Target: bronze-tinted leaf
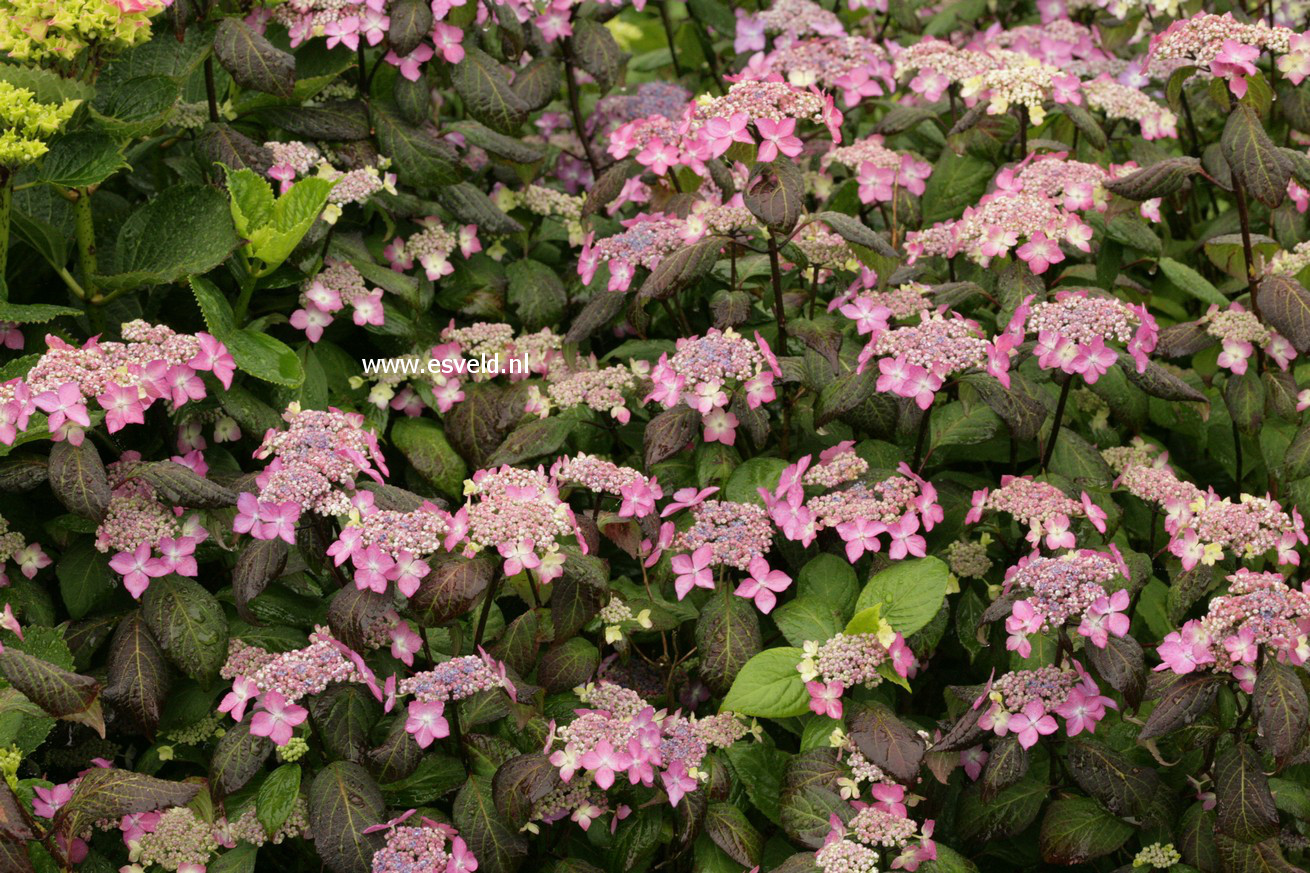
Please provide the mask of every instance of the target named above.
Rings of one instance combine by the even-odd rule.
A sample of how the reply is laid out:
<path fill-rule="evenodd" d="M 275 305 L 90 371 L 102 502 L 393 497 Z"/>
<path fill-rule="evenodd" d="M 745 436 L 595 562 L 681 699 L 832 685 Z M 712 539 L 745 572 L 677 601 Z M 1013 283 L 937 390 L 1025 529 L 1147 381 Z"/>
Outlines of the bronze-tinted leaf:
<path fill-rule="evenodd" d="M 1236 180 L 1242 184 L 1255 199 L 1272 208 L 1278 206 L 1287 195 L 1287 184 L 1291 176 L 1292 165 L 1271 140 L 1255 110 L 1243 103 L 1237 103 L 1233 108 L 1225 125 L 1220 144 L 1224 157 Z"/>
<path fill-rule="evenodd" d="M 731 858 L 744 867 L 753 867 L 759 864 L 764 841 L 763 836 L 752 826 L 744 813 L 737 807 L 728 803 L 710 803 L 704 821 L 704 828 L 711 840 Z"/>
<path fill-rule="evenodd" d="M 510 827 L 497 809 L 493 799 L 490 780 L 473 775 L 460 791 L 454 803 L 453 816 L 456 826 L 479 862 L 479 873 L 513 873 L 528 851 L 528 844 L 522 835 Z"/>
<path fill-rule="evenodd" d="M 84 440 L 80 446 L 74 446 L 69 439 L 53 444 L 50 452 L 48 470 L 49 483 L 54 494 L 70 512 L 95 521 L 102 520 L 110 499 L 110 489 L 105 470 L 98 451 L 91 440 Z"/>
<path fill-rule="evenodd" d="M 258 620 L 248 608 L 249 603 L 263 591 L 267 584 L 281 575 L 285 567 L 289 553 L 289 545 L 281 539 L 263 540 L 251 538 L 242 548 L 233 571 L 232 584 L 235 605 L 240 618 L 252 624 L 259 624 Z"/>
<path fill-rule="evenodd" d="M 465 46 L 465 58 L 450 68 L 451 82 L 455 90 L 462 98 L 469 114 L 490 128 L 505 134 L 514 134 L 525 119 L 529 110 L 526 101 L 511 87 L 509 71 L 493 58 L 475 46 Z"/>
<path fill-rule="evenodd" d="M 104 737 L 105 730 L 99 697 L 101 686 L 93 677 L 73 673 L 58 666 L 10 647 L 0 653 L 0 673 L 17 689 L 43 711 L 55 717 L 87 725 Z"/>
<path fill-rule="evenodd" d="M 849 721 L 849 733 L 866 759 L 903 784 L 911 784 L 917 779 L 926 751 L 925 743 L 915 730 L 900 720 L 892 710 L 876 702 L 857 712 Z"/>
<path fill-rule="evenodd" d="M 562 784 L 557 769 L 543 753 L 536 752 L 512 758 L 497 769 L 492 781 L 492 792 L 497 810 L 512 827 L 519 828 L 528 821 L 534 804 Z"/>
<path fill-rule="evenodd" d="M 632 157 L 613 164 L 603 171 L 587 193 L 582 210 L 583 218 L 593 214 L 613 201 L 620 193 L 628 180 L 641 174 L 643 167 Z"/>
<path fill-rule="evenodd" d="M 83 774 L 67 803 L 59 809 L 52 827 L 58 832 L 77 834 L 98 821 L 119 819 L 123 816 L 188 804 L 200 790 L 198 785 L 163 779 L 123 769 L 93 767 Z"/>
<path fill-rule="evenodd" d="M 701 419 L 700 413 L 680 403 L 678 406 L 660 413 L 647 424 L 643 437 L 645 465 L 648 471 L 655 465 L 684 449 L 697 435 Z"/>
<path fill-rule="evenodd" d="M 490 583 L 495 567 L 494 562 L 483 553 L 471 559 L 452 554 L 436 559 L 429 574 L 421 582 L 419 588 L 409 600 L 409 610 L 425 626 L 435 626 L 443 624 L 467 613 L 479 599 Z"/>
<path fill-rule="evenodd" d="M 1270 657 L 1261 668 L 1256 680 L 1251 703 L 1256 717 L 1257 741 L 1260 747 L 1281 761 L 1286 761 L 1300 748 L 1310 717 L 1310 702 L 1300 677 L 1294 669 Z"/>
<path fill-rule="evenodd" d="M 234 490 L 200 476 L 191 469 L 175 461 L 161 461 L 145 464 L 134 470 L 134 475 L 150 483 L 164 501 L 179 506 L 204 509 L 222 508 L 236 505 L 237 494 Z"/>
<path fill-rule="evenodd" d="M 721 237 L 709 237 L 694 244 L 680 248 L 664 257 L 643 283 L 638 292 L 638 299 L 667 300 L 700 281 L 713 267 L 719 258 L 725 239 Z"/>
<path fill-rule="evenodd" d="M 1146 687 L 1146 670 L 1144 654 L 1140 644 L 1130 636 L 1120 638 L 1111 637 L 1104 648 L 1088 647 L 1086 651 L 1091 664 L 1100 676 L 1125 697 L 1131 707 L 1140 703 Z"/>
<path fill-rule="evenodd" d="M 1019 782 L 1027 773 L 1030 762 L 1028 751 L 1018 741 L 1017 737 L 1012 734 L 1004 738 L 998 738 L 991 743 L 991 750 L 984 769 L 979 780 L 983 801 L 987 802 L 1006 789 Z"/>
<path fill-rule="evenodd" d="M 104 691 L 105 698 L 130 713 L 133 719 L 146 735 L 152 737 L 159 722 L 161 709 L 169 687 L 169 672 L 162 649 L 149 630 L 138 610 L 120 621 L 111 644 L 108 664 L 109 684 Z"/>
<path fill-rule="evenodd" d="M 573 21 L 573 34 L 569 42 L 569 50 L 577 64 L 595 79 L 602 92 L 608 91 L 622 80 L 628 56 L 622 50 L 608 29 L 599 22 L 584 18 L 578 18 Z"/>
<path fill-rule="evenodd" d="M 390 46 L 397 56 L 404 57 L 410 54 L 433 30 L 433 14 L 430 4 L 421 0 L 395 0 L 387 9 L 389 24 L 387 39 Z"/>
<path fill-rule="evenodd" d="M 369 751 L 368 734 L 381 715 L 381 706 L 362 684 L 335 684 L 309 699 L 308 706 L 316 732 L 328 753 L 334 758 L 363 763 Z"/>
<path fill-rule="evenodd" d="M 623 312 L 627 299 L 625 294 L 606 291 L 597 291 L 577 315 L 573 317 L 565 337 L 565 343 L 580 343 L 608 325 Z"/>
<path fill-rule="evenodd" d="M 738 597 L 722 598 L 715 597 L 704 606 L 696 626 L 696 639 L 701 658 L 700 675 L 715 693 L 726 693 L 738 673 L 750 658 L 761 650 L 762 641 L 756 609 L 747 601 Z"/>
<path fill-rule="evenodd" d="M 1201 171 L 1201 162 L 1193 157 L 1173 157 L 1158 162 L 1104 183 L 1105 187 L 1113 193 L 1134 200 L 1139 201 L 1168 196 L 1180 190 L 1189 177 Z"/>
<path fill-rule="evenodd" d="M 1072 740 L 1066 762 L 1070 773 L 1082 788 L 1114 814 L 1123 817 L 1140 818 L 1154 800 L 1160 786 L 1160 780 L 1153 769 L 1136 765 L 1125 757 L 1094 740 L 1080 738 Z"/>
<path fill-rule="evenodd" d="M 1221 681 L 1213 674 L 1195 672 L 1179 676 L 1166 687 L 1139 734 L 1139 739 L 1151 739 L 1171 732 L 1192 723 L 1213 704 Z"/>
<path fill-rule="evenodd" d="M 770 163 L 756 163 L 743 195 L 745 204 L 752 214 L 776 234 L 788 235 L 796 225 L 804 211 L 804 179 L 799 167 L 787 157 L 781 156 Z"/>
<path fill-rule="evenodd" d="M 1285 276 L 1275 274 L 1261 278 L 1255 291 L 1262 317 L 1300 352 L 1310 351 L 1310 293 L 1295 280 Z"/>
<path fill-rule="evenodd" d="M 1237 744 L 1220 753 L 1215 762 L 1215 792 L 1217 800 L 1216 819 L 1218 831 L 1238 841 L 1250 844 L 1258 843 L 1275 835 L 1278 831 L 1278 814 L 1258 754 L 1246 744 Z"/>
<path fill-rule="evenodd" d="M 216 745 L 210 767 L 210 773 L 214 786 L 220 794 L 225 795 L 236 791 L 246 784 L 260 769 L 274 748 L 274 744 L 266 737 L 251 735 L 250 730 L 251 718 L 229 727 Z"/>
<path fill-rule="evenodd" d="M 244 88 L 254 89 L 286 98 L 291 97 L 296 82 L 296 62 L 292 55 L 277 48 L 240 17 L 224 17 L 220 21 L 213 45 L 215 56 L 236 82 Z"/>

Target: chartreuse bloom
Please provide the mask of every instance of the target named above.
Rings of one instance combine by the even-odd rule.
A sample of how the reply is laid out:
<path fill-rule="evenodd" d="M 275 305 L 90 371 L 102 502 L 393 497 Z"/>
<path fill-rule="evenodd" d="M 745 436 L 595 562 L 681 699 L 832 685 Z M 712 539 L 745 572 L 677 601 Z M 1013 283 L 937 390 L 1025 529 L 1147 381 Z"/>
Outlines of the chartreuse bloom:
<path fill-rule="evenodd" d="M 80 100 L 66 100 L 59 104 L 39 103 L 32 91 L 0 80 L 0 124 L 4 125 L 0 137 L 0 167 L 15 167 L 31 163 L 38 159 L 48 151 L 47 141 L 67 122 L 79 104 Z"/>
<path fill-rule="evenodd" d="M 171 4 L 170 0 L 29 0 L 7 0 L 0 24 L 0 49 L 12 59 L 20 61 L 72 60 L 93 42 L 102 52 L 117 52 L 148 40 L 150 35 L 150 18 Z"/>

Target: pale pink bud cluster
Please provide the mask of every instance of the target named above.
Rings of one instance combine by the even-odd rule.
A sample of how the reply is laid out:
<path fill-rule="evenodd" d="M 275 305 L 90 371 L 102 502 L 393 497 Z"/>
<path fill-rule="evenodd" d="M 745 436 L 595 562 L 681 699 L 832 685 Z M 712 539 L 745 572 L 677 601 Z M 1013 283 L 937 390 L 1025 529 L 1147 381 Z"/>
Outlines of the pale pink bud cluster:
<path fill-rule="evenodd" d="M 1098 648 L 1105 648 L 1109 636 L 1122 637 L 1128 633 L 1130 618 L 1125 614 L 1131 597 L 1123 588 L 1110 594 L 1106 586 L 1120 578 L 1128 579 L 1129 571 L 1113 544 L 1111 553 L 1083 550 L 1052 558 L 1035 554 L 1024 558 L 1006 572 L 1004 591 L 1026 594 L 1024 598 L 1014 602 L 1005 626 L 1008 634 L 1007 648 L 1027 658 L 1032 653 L 1028 635 L 1062 629 L 1068 621 L 1079 619 L 1078 632 Z"/>
<path fill-rule="evenodd" d="M 1107 74 L 1082 83 L 1082 92 L 1089 108 L 1101 111 L 1110 120 L 1122 119 L 1135 122 L 1139 125 L 1143 139 L 1148 140 L 1167 138 L 1177 139 L 1177 118 L 1174 113 L 1139 90 L 1120 83 Z"/>
<path fill-rule="evenodd" d="M 950 85 L 958 84 L 996 68 L 999 62 L 987 52 L 958 48 L 950 43 L 933 37 L 926 37 L 913 45 L 905 48 L 895 56 L 895 71 L 898 79 L 910 73 L 916 74 L 909 83 L 912 91 L 933 102 L 941 99 Z"/>
<path fill-rule="evenodd" d="M 1291 251 L 1279 250 L 1264 266 L 1264 274 L 1269 275 L 1274 275 L 1294 278 L 1305 269 L 1310 266 L 1310 240 L 1297 243 Z"/>
<path fill-rule="evenodd" d="M 422 229 L 406 238 L 397 237 L 386 247 L 384 254 L 394 271 L 403 272 L 413 269 L 416 260 L 423 269 L 427 278 L 436 281 L 454 272 L 454 267 L 450 260 L 452 254 L 458 247 L 466 259 L 482 249 L 476 235 L 476 227 L 465 228 L 472 233 L 471 237 L 458 237 L 444 227 L 440 219 L 433 215 L 417 220 Z"/>
<path fill-rule="evenodd" d="M 830 489 L 859 478 L 869 470 L 869 464 L 855 452 L 852 441 L 845 441 L 820 453 L 820 461 L 805 473 L 802 480 L 804 485 Z"/>
<path fill-rule="evenodd" d="M 196 815 L 191 808 L 184 806 L 165 809 L 154 823 L 152 830 L 141 833 L 138 838 L 139 862 L 147 866 L 156 864 L 168 871 L 175 871 L 193 864 L 203 869 L 211 857 L 219 848 L 219 843 L 215 836 L 213 826 Z"/>
<path fill-rule="evenodd" d="M 46 336 L 47 350 L 25 375 L 0 385 L 0 443 L 11 446 L 19 433 L 26 430 L 32 415 L 43 411 L 53 439 L 80 445 L 91 422 L 88 404 L 93 398 L 103 411 L 107 430 L 112 434 L 133 423 L 143 424 L 145 411 L 160 399 L 177 408 L 208 395 L 199 373 L 209 371 L 228 389 L 236 367 L 225 346 L 208 333 L 178 334 L 168 327 L 137 320 L 122 324 L 123 342 L 100 341 L 97 336 L 78 348 L 53 335 Z"/>
<path fill-rule="evenodd" d="M 621 498 L 619 517 L 643 517 L 654 512 L 655 502 L 663 497 L 663 491 L 653 478 L 648 478 L 636 469 L 617 465 L 610 461 L 580 452 L 577 456 L 559 458 L 551 468 L 551 476 L 561 484 L 581 486 L 598 494 L 606 494 Z"/>
<path fill-rule="evenodd" d="M 248 677 L 255 683 L 261 695 L 271 692 L 279 694 L 290 704 L 304 697 L 319 693 L 334 683 L 362 681 L 362 677 L 352 659 L 345 654 L 342 644 L 337 641 L 326 627 L 319 627 L 311 634 L 308 646 L 274 655 Z"/>
<path fill-rule="evenodd" d="M 1212 488 L 1190 503 L 1177 505 L 1166 513 L 1165 527 L 1171 536 L 1169 551 L 1180 559 L 1185 570 L 1190 570 L 1199 563 L 1212 565 L 1230 551 L 1240 560 L 1252 560 L 1273 551 L 1279 564 L 1299 565 L 1300 557 L 1296 547 L 1310 543 L 1303 520 L 1297 508 L 1293 507 L 1290 515 L 1273 499 L 1243 493 L 1237 502 L 1218 496 Z"/>
<path fill-rule="evenodd" d="M 1291 41 L 1297 34 L 1289 28 L 1279 26 L 1271 27 L 1258 17 L 1253 23 L 1238 22 L 1229 12 L 1223 15 L 1200 13 L 1189 18 L 1177 20 L 1164 31 L 1152 37 L 1149 55 L 1164 59 L 1184 59 L 1205 70 L 1214 77 L 1226 79 L 1233 94 L 1240 99 L 1246 94 L 1247 85 L 1245 77 L 1257 73 L 1255 62 L 1263 50 L 1275 56 L 1287 53 L 1291 48 Z"/>
<path fill-rule="evenodd" d="M 262 539 L 281 538 L 294 544 L 296 523 L 302 512 L 309 511 L 323 516 L 344 515 L 349 511 L 357 477 L 361 472 L 380 483 L 387 470 L 375 434 L 363 428 L 364 416 L 331 408 L 326 411 L 301 409 L 299 403 L 292 403 L 282 416 L 289 428 L 281 431 L 270 429 L 255 454 L 256 459 L 274 458 L 255 480 L 260 493 L 243 492 L 238 499 L 238 514 L 234 522 L 234 530 Z"/>
<path fill-rule="evenodd" d="M 692 525 L 676 535 L 672 548 L 680 552 L 695 552 L 703 547 L 709 547 L 707 566 L 730 566 L 740 570 L 746 569 L 753 559 L 764 556 L 772 547 L 773 527 L 765 510 L 758 505 L 716 500 L 706 500 L 691 509 Z"/>
<path fill-rule="evenodd" d="M 540 391 L 534 387 L 524 411 L 533 412 L 544 418 L 549 414 L 552 405 L 565 409 L 583 406 L 609 415 L 621 424 L 627 424 L 630 418 L 626 397 L 637 388 L 637 377 L 631 366 L 618 365 L 595 369 L 553 370 L 548 376 L 547 394 L 549 399 L 541 397 Z"/>
<path fill-rule="evenodd" d="M 785 34 L 793 38 L 814 35 L 835 37 L 845 35 L 845 30 L 837 16 L 812 0 L 779 0 L 754 16 L 767 33 Z"/>
<path fill-rule="evenodd" d="M 681 402 L 701 413 L 705 440 L 733 446 L 738 418 L 728 410 L 731 399 L 742 393 L 749 409 L 754 409 L 777 398 L 773 381 L 782 375 L 776 357 L 757 331 L 753 343 L 732 329 L 722 330 L 711 328 L 703 337 L 679 337 L 674 356 L 662 355 L 650 373 L 653 389 L 643 402 L 655 401 L 668 409 Z"/>
<path fill-rule="evenodd" d="M 961 95 L 966 99 L 976 97 L 987 101 L 987 113 L 993 115 L 1005 114 L 1014 106 L 1023 106 L 1033 124 L 1041 124 L 1045 117 L 1045 103 L 1050 99 L 1059 104 L 1068 103 L 1080 105 L 1082 101 L 1079 78 L 1027 54 L 1001 49 L 993 49 L 988 53 L 999 63 L 998 67 L 984 71 L 962 82 Z"/>
<path fill-rule="evenodd" d="M 1248 363 L 1256 348 L 1261 348 L 1282 370 L 1287 370 L 1291 361 L 1297 357 L 1296 351 L 1289 341 L 1274 330 L 1265 326 L 1253 312 L 1247 311 L 1240 303 L 1232 303 L 1225 309 L 1221 309 L 1216 305 L 1212 305 L 1200 321 L 1209 335 L 1222 341 L 1222 349 L 1217 361 L 1220 366 L 1240 375 L 1247 371 Z"/>
<path fill-rule="evenodd" d="M 622 775 L 633 785 L 655 786 L 657 777 L 673 807 L 699 787 L 704 775 L 697 770 L 712 747 L 727 747 L 745 735 L 745 727 L 730 712 L 701 719 L 658 711 L 635 692 L 607 681 L 578 692 L 591 709 L 577 710 L 578 718 L 552 731 L 545 749 L 564 783 L 570 784 L 581 774 L 579 783 L 608 791 Z M 580 807 L 572 817 L 585 829 L 601 810 L 591 812 Z M 542 820 L 554 821 L 568 811 L 558 802 L 547 814 Z M 590 791 L 573 796 L 581 801 L 592 796 Z"/>
<path fill-rule="evenodd" d="M 877 390 L 914 400 L 920 409 L 927 409 L 949 378 L 966 371 L 983 369 L 1008 388 L 1009 382 L 1009 346 L 1005 342 L 999 347 L 990 341 L 977 323 L 954 312 L 947 314 L 925 310 L 920 313 L 920 323 L 894 327 L 872 325 L 869 340 L 859 354 L 858 372 L 876 359 L 879 375 L 876 385 Z"/>
<path fill-rule="evenodd" d="M 475 694 L 497 688 L 502 688 L 512 692 L 514 687 L 506 675 L 506 666 L 485 653 L 456 657 L 438 664 L 430 670 L 417 673 L 400 681 L 397 688 L 398 694 L 414 696 L 416 703 L 442 703 L 463 700 Z"/>
<path fill-rule="evenodd" d="M 349 306 L 353 309 L 352 320 L 357 326 L 382 325 L 385 321 L 381 288 L 369 289 L 361 273 L 349 262 L 328 257 L 322 270 L 302 286 L 299 300 L 301 308 L 292 313 L 291 325 L 304 331 L 311 342 L 319 342 L 326 327 L 332 323 L 334 314 Z"/>
<path fill-rule="evenodd" d="M 1123 346 L 1133 359 L 1138 373 L 1145 372 L 1149 354 L 1156 346 L 1160 328 L 1143 304 L 1131 304 L 1087 290 L 1057 292 L 1051 301 L 1035 303 L 1032 294 L 1017 308 L 1006 331 L 1015 347 L 1030 335 L 1037 335 L 1037 344 L 1033 352 L 1043 369 L 1059 369 L 1068 374 L 1081 376 L 1089 384 L 1095 383 L 1119 358 L 1115 346 Z"/>
<path fill-rule="evenodd" d="M 921 231 L 911 231 L 906 238 L 906 250 L 911 263 L 919 257 L 940 255 L 950 257 L 960 253 L 982 266 L 988 266 L 993 258 L 1008 256 L 1011 251 L 1037 275 L 1065 259 L 1061 242 L 1088 253 L 1093 231 L 1078 215 L 1063 208 L 1060 203 L 1042 194 L 997 190 L 982 197 L 977 205 L 966 208 L 961 219 L 943 222 Z"/>
<path fill-rule="evenodd" d="M 1227 578 L 1230 585 L 1227 593 L 1212 600 L 1205 617 L 1186 622 L 1179 631 L 1168 634 L 1156 650 L 1162 661 L 1155 670 L 1168 670 L 1181 675 L 1200 669 L 1211 669 L 1232 674 L 1249 694 L 1253 690 L 1262 646 L 1280 661 L 1300 666 L 1310 660 L 1310 591 L 1292 589 L 1281 574 L 1272 572 L 1256 573 L 1243 568 Z"/>
<path fill-rule="evenodd" d="M 901 634 L 895 633 L 890 643 L 885 645 L 875 633 L 839 634 L 822 643 L 807 641 L 797 668 L 811 698 L 810 709 L 817 714 L 839 719 L 843 715 L 842 695 L 846 690 L 859 686 L 870 688 L 880 685 L 889 671 L 902 678 L 911 676 L 917 668 L 917 661 Z"/>
<path fill-rule="evenodd" d="M 831 818 L 831 829 L 823 845 L 815 854 L 815 862 L 822 873 L 877 873 L 881 870 L 896 869 L 915 871 L 923 862 L 937 859 L 936 845 L 931 838 L 936 823 L 932 820 L 925 821 L 922 827 L 908 816 L 908 811 L 902 802 L 881 800 L 872 805 L 857 804 L 858 810 L 845 825 L 835 813 Z"/>
<path fill-rule="evenodd" d="M 536 570 L 542 581 L 550 581 L 562 574 L 563 556 L 558 549 L 558 539 L 577 535 L 576 519 L 570 506 L 560 499 L 557 486 L 542 469 L 527 470 L 503 466 L 496 470 L 479 470 L 465 486 L 469 501 L 452 518 L 449 548 L 454 549 L 455 543 L 467 538 L 466 553 L 475 553 L 483 549 L 497 549 L 504 560 L 503 570 L 510 577 L 525 570 Z"/>
<path fill-rule="evenodd" d="M 780 77 L 794 85 L 803 87 L 817 85 L 831 91 L 842 90 L 844 106 L 853 107 L 867 97 L 882 96 L 895 90 L 894 71 L 887 52 L 882 46 L 867 37 L 842 35 L 780 43 L 772 52 L 755 54 L 742 72 L 744 78 L 759 80 Z"/>
<path fill-rule="evenodd" d="M 1028 528 L 1027 539 L 1034 547 L 1039 546 L 1043 538 L 1048 549 L 1073 548 L 1077 542 L 1070 529 L 1073 518 L 1087 518 L 1099 532 L 1105 533 L 1106 513 L 1093 503 L 1085 491 L 1078 500 L 1068 497 L 1057 486 L 1028 477 L 1016 477 L 1003 475 L 999 489 L 979 489 L 972 495 L 971 508 L 964 519 L 966 524 L 978 523 L 986 511 L 1002 512 L 1011 515 L 1019 524 Z"/>
<path fill-rule="evenodd" d="M 1062 718 L 1067 735 L 1072 737 L 1084 731 L 1094 732 L 1096 724 L 1105 717 L 1105 708 L 1118 709 L 1117 704 L 1110 698 L 1102 696 L 1094 680 L 1075 661 L 1073 669 L 1064 669 L 1051 665 L 1008 673 L 995 680 L 974 703 L 974 708 L 988 706 L 978 722 L 979 726 L 1001 737 L 1014 734 L 1023 748 L 1031 748 L 1041 737 L 1055 733 L 1059 726 L 1055 716 Z"/>
<path fill-rule="evenodd" d="M 932 165 L 906 152 L 898 152 L 884 147 L 882 136 L 876 135 L 866 139 L 854 141 L 851 145 L 834 148 L 822 157 L 821 166 L 825 169 L 834 163 L 856 170 L 861 202 L 867 204 L 893 201 L 898 186 L 917 196 L 924 194 L 926 181 L 932 173 Z"/>

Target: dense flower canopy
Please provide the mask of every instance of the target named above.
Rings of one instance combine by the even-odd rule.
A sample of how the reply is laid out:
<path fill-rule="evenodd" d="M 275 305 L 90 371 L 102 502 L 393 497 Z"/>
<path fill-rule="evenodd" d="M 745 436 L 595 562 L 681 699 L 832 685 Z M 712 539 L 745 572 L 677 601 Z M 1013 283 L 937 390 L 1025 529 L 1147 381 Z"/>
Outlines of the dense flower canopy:
<path fill-rule="evenodd" d="M 1292 873 L 1310 865 L 1310 539 L 1301 508 L 1310 499 L 1310 6 L 1301 0 L 923 0 L 8 0 L 0 13 L 0 873 L 322 873 L 982 873 L 1056 869 Z"/>

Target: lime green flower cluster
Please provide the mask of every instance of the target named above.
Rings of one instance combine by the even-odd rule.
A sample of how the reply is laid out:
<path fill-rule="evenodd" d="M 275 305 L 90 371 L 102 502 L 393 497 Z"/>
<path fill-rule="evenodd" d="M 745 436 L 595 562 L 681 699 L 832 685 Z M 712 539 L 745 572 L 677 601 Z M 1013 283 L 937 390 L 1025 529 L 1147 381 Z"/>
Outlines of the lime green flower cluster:
<path fill-rule="evenodd" d="M 0 125 L 4 125 L 0 137 L 0 166 L 13 167 L 34 162 L 48 151 L 46 141 L 67 122 L 79 104 L 80 100 L 66 100 L 59 104 L 46 104 L 37 101 L 33 92 L 0 80 Z"/>
<path fill-rule="evenodd" d="M 279 760 L 288 763 L 297 761 L 305 755 L 309 749 L 308 743 L 304 738 L 293 736 L 284 746 L 280 747 L 276 750 L 276 754 Z"/>
<path fill-rule="evenodd" d="M 150 18 L 165 8 L 171 0 L 56 0 L 4 0 L 0 17 L 0 49 L 15 60 L 40 61 L 50 59 L 72 60 L 93 42 L 102 50 L 116 52 L 148 40 L 150 33 Z"/>
<path fill-rule="evenodd" d="M 21 750 L 14 744 L 6 748 L 0 750 L 0 771 L 11 790 L 18 791 L 17 772 L 23 758 Z"/>

